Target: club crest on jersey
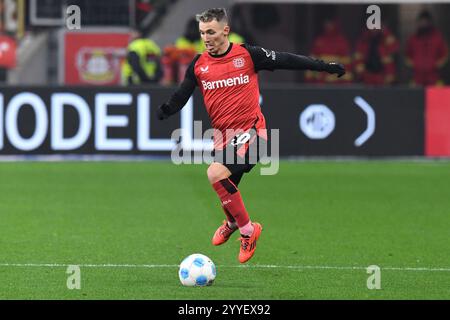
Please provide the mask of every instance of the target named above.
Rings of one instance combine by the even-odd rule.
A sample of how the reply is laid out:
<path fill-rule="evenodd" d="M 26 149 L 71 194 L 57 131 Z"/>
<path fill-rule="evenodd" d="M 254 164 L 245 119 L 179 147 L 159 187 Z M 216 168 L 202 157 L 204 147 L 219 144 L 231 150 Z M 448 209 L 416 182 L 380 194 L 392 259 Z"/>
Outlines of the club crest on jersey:
<path fill-rule="evenodd" d="M 200 67 L 201 72 L 203 73 L 207 73 L 209 69 L 209 66 L 205 66 L 207 67 Z"/>
<path fill-rule="evenodd" d="M 244 58 L 240 57 L 241 58 L 235 58 L 233 61 L 233 65 L 237 68 L 241 68 L 245 65 L 245 61 Z"/>

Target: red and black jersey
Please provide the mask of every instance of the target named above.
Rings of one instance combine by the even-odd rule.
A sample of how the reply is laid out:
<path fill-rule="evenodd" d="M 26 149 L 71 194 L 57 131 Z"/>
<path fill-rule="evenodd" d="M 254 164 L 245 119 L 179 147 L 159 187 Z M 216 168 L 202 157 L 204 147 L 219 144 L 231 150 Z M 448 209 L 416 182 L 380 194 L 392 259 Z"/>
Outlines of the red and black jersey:
<path fill-rule="evenodd" d="M 246 45 L 235 45 L 231 42 L 228 50 L 220 55 L 212 55 L 206 51 L 200 55 L 196 56 L 186 72 L 185 78 L 179 89 L 172 95 L 167 104 L 170 109 L 167 113 L 172 114 L 178 112 L 185 104 L 198 85 L 203 95 L 206 108 L 211 120 L 213 128 L 220 130 L 226 141 L 215 141 L 215 149 L 222 149 L 223 145 L 231 138 L 226 133 L 226 129 L 243 132 L 254 128 L 261 137 L 266 138 L 265 133 L 266 123 L 259 104 L 259 98 L 258 71 L 262 70 L 289 69 L 304 69 L 320 71 L 324 70 L 325 62 L 307 57 L 283 52 L 277 52 L 259 47 Z"/>
<path fill-rule="evenodd" d="M 204 97 L 204 103 L 211 120 L 213 128 L 219 130 L 225 138 L 225 143 L 232 137 L 226 137 L 226 130 L 231 129 L 237 132 L 245 132 L 254 127 L 257 132 L 266 128 L 265 120 L 259 104 L 259 94 L 258 76 L 251 56 L 249 52 L 245 47 L 237 45 L 230 45 L 229 50 L 222 55 L 218 56 L 212 56 L 205 52 L 197 58 L 190 70 L 192 72 L 187 76 L 194 76 L 197 84 Z M 219 143 L 216 147 L 220 148 Z"/>

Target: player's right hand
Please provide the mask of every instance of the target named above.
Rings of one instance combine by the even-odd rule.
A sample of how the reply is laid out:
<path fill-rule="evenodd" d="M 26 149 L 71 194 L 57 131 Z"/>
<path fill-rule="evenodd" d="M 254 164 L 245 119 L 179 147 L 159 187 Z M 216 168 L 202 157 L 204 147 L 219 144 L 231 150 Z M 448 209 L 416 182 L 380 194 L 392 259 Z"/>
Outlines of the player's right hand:
<path fill-rule="evenodd" d="M 159 120 L 163 120 L 168 118 L 170 116 L 167 112 L 167 111 L 169 108 L 169 106 L 165 103 L 158 107 L 157 112 L 157 117 Z"/>

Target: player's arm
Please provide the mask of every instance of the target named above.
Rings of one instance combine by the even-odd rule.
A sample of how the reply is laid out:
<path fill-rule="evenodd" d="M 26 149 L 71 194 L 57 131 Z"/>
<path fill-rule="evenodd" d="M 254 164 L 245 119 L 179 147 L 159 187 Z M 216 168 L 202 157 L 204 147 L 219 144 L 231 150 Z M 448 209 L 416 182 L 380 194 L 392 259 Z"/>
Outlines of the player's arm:
<path fill-rule="evenodd" d="M 197 55 L 192 62 L 186 71 L 184 80 L 177 89 L 172 95 L 167 102 L 162 104 L 157 111 L 157 116 L 159 120 L 165 119 L 181 110 L 187 102 L 194 91 L 197 84 L 197 81 L 194 72 L 194 67 L 199 55 Z"/>
<path fill-rule="evenodd" d="M 327 62 L 309 57 L 286 52 L 279 52 L 267 49 L 257 46 L 252 46 L 246 44 L 242 45 L 248 50 L 252 58 L 255 67 L 255 71 L 264 70 L 269 70 L 271 71 L 279 69 L 292 70 L 301 70 L 324 71 L 333 74 L 337 74 L 339 78 L 345 74 L 345 68 L 341 63 L 333 62 Z"/>

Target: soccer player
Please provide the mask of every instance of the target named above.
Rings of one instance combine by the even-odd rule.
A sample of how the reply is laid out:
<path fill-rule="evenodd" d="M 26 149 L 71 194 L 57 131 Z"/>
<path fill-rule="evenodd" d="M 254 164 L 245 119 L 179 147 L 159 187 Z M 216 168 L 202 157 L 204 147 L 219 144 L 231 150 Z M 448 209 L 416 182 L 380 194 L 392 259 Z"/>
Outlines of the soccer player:
<path fill-rule="evenodd" d="M 304 56 L 283 52 L 279 52 L 245 44 L 233 44 L 228 39 L 230 28 L 226 11 L 222 7 L 207 10 L 196 16 L 199 26 L 200 36 L 206 47 L 205 51 L 195 57 L 187 70 L 183 81 L 167 102 L 158 107 L 158 118 L 162 120 L 178 112 L 186 103 L 198 85 L 204 97 L 205 105 L 214 129 L 222 134 L 214 137 L 214 160 L 207 169 L 207 175 L 210 183 L 220 199 L 227 218 L 215 233 L 212 239 L 213 245 L 220 245 L 226 242 L 238 228 L 241 235 L 240 242 L 239 262 L 244 263 L 252 257 L 256 248 L 256 243 L 263 229 L 259 223 L 251 221 L 238 188 L 239 183 L 244 173 L 249 172 L 255 165 L 255 161 L 251 161 L 249 156 L 250 144 L 263 142 L 267 139 L 265 118 L 261 112 L 259 101 L 258 71 L 265 70 L 285 69 L 323 71 L 340 76 L 345 74 L 344 65 L 337 63 L 327 63 Z M 224 156 L 230 148 L 234 154 L 233 161 Z M 228 135 L 227 131 L 232 130 L 238 134 Z M 256 132 L 253 136 L 248 132 Z"/>

